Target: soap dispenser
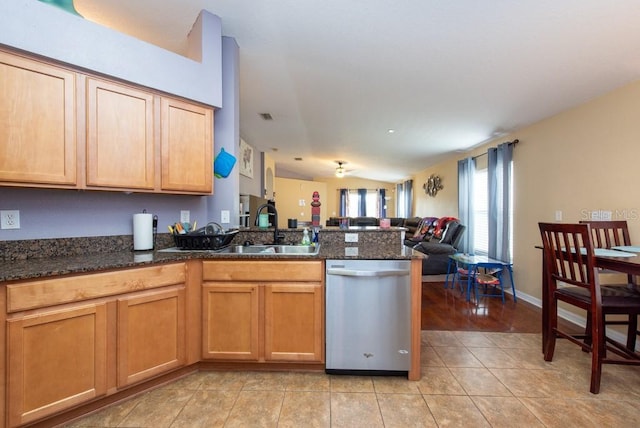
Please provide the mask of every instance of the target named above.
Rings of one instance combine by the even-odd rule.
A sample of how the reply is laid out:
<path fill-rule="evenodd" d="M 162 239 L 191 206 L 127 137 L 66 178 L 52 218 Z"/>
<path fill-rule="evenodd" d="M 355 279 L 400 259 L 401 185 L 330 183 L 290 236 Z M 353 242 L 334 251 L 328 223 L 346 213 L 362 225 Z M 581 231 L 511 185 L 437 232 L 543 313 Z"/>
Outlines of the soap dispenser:
<path fill-rule="evenodd" d="M 301 244 L 304 245 L 311 245 L 311 242 L 308 229 L 306 227 L 303 231 L 303 235 Z"/>

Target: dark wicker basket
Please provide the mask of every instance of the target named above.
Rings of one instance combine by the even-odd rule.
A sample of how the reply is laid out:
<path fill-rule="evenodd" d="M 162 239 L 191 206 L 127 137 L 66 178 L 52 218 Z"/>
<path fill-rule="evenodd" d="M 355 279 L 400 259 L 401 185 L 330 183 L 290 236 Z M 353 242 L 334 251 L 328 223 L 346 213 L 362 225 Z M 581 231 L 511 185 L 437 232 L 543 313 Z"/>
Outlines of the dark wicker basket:
<path fill-rule="evenodd" d="M 229 245 L 236 234 L 237 234 L 238 230 L 233 230 L 222 233 L 209 234 L 205 233 L 205 227 L 191 233 L 174 235 L 174 240 L 177 247 L 184 250 L 219 250 Z"/>

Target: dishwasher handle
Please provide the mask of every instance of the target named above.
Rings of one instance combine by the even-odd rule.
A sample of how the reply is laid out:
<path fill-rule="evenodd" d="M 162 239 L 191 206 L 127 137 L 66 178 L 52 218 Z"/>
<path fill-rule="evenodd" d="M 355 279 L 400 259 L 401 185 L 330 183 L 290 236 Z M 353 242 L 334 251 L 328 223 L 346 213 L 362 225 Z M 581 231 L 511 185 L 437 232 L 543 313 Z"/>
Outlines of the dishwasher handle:
<path fill-rule="evenodd" d="M 354 269 L 334 268 L 330 268 L 325 272 L 329 275 L 345 276 L 358 277 L 378 277 L 401 276 L 405 276 L 410 275 L 410 269 L 394 269 L 372 270 L 358 270 Z"/>

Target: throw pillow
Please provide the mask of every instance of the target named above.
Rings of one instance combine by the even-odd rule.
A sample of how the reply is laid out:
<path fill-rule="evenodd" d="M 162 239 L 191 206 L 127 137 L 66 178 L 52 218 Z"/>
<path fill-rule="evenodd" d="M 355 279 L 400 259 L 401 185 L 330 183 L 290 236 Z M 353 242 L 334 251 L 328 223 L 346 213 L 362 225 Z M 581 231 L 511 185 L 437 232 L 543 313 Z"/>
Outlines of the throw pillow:
<path fill-rule="evenodd" d="M 446 227 L 443 233 L 442 239 L 440 241 L 441 243 L 446 244 L 452 245 L 453 240 L 456 235 L 456 232 L 460 225 L 460 223 L 456 221 L 451 221 L 449 222 L 448 222 Z"/>
<path fill-rule="evenodd" d="M 433 226 L 436 218 L 432 217 L 426 217 L 422 219 L 415 232 L 412 239 L 414 241 L 421 241 L 425 239 L 430 239 L 430 233 L 429 233 Z"/>
<path fill-rule="evenodd" d="M 442 239 L 443 235 L 443 233 L 447 224 L 452 221 L 458 221 L 458 219 L 454 217 L 442 217 L 436 221 L 436 224 L 433 236 L 438 239 Z"/>

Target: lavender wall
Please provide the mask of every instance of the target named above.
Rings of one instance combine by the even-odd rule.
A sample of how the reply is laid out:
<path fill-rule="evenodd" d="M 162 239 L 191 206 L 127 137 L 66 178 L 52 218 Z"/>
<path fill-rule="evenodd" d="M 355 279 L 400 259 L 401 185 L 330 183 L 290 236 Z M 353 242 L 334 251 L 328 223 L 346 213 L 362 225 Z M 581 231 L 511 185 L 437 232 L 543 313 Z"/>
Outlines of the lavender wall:
<path fill-rule="evenodd" d="M 223 108 L 215 111 L 215 155 L 222 149 L 238 158 L 239 144 L 239 48 L 234 38 L 222 37 L 222 57 L 223 69 L 222 73 L 223 91 Z M 238 159 L 231 173 L 227 178 L 215 178 L 214 185 L 215 197 L 207 199 L 207 209 L 210 219 L 219 223 L 226 228 L 239 226 L 239 182 Z M 221 223 L 221 210 L 230 210 L 230 223 Z"/>
<path fill-rule="evenodd" d="M 199 224 L 205 224 L 207 220 L 206 207 L 206 197 L 198 196 L 141 194 L 130 194 L 111 192 L 9 188 L 0 187 L 0 210 L 20 210 L 21 229 L 0 230 L 0 240 L 34 239 L 72 237 L 123 235 L 132 235 L 132 215 L 145 209 L 159 217 L 158 232 L 166 232 L 168 225 L 180 220 L 180 210 L 190 210 L 192 221 L 197 220 Z"/>
<path fill-rule="evenodd" d="M 189 58 L 174 53 L 71 14 L 59 8 L 34 0 L 1 0 L 0 5 L 0 43 L 74 65 L 214 106 L 222 106 L 221 63 L 221 19 L 205 10 L 201 12 L 187 38 Z"/>
<path fill-rule="evenodd" d="M 185 79 L 184 66 L 192 67 L 196 62 L 81 19 L 35 0 L 1 0 L 0 5 L 0 43 L 79 65 L 212 105 L 222 106 L 222 67 L 227 71 L 227 80 L 231 86 L 229 99 L 232 105 L 215 113 L 215 154 L 222 145 L 233 154 L 237 150 L 238 132 L 238 49 L 234 39 L 228 39 L 225 60 L 228 64 L 223 63 L 220 18 L 203 10 L 190 36 L 197 34 L 202 40 L 190 39 L 190 49 L 203 52 L 203 63 L 198 72 Z M 0 230 L 0 240 L 11 240 L 132 234 L 132 215 L 144 209 L 159 216 L 159 232 L 165 232 L 167 225 L 179 220 L 181 210 L 190 210 L 192 219 L 202 225 L 209 221 L 219 221 L 220 209 L 229 209 L 232 215 L 232 224 L 237 224 L 238 200 L 238 173 L 236 167 L 230 178 L 215 181 L 214 197 L 176 195 L 130 194 L 120 192 L 81 191 L 0 187 L 0 210 L 20 210 L 21 229 Z M 220 92 L 215 96 L 212 87 L 220 87 Z M 107 65 L 115 67 L 112 71 L 100 68 Z M 64 47 L 65 40 L 74 48 Z"/>

